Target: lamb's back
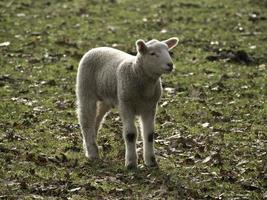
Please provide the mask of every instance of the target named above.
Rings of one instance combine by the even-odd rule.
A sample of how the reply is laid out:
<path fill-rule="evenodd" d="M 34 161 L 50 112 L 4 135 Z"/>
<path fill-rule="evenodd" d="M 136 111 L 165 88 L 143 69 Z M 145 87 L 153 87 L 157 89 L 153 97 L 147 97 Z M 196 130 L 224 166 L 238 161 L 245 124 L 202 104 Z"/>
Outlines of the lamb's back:
<path fill-rule="evenodd" d="M 112 104 L 113 107 L 118 103 L 117 96 L 117 75 L 116 71 L 120 64 L 126 60 L 132 60 L 134 57 L 122 51 L 115 49 L 107 47 L 98 47 L 100 48 L 95 48 L 91 50 L 85 55 L 83 59 L 85 59 L 85 63 L 89 63 L 86 67 L 89 72 L 91 77 L 89 82 L 93 81 L 92 85 L 96 85 L 91 89 L 94 89 L 97 96 L 100 100 L 108 100 L 107 104 Z"/>
<path fill-rule="evenodd" d="M 129 54 L 119 50 L 113 48 L 107 47 L 100 47 L 92 49 L 85 54 L 83 58 L 84 62 L 90 64 L 86 67 L 91 67 L 96 68 L 96 70 L 104 69 L 107 70 L 107 68 L 113 68 L 111 69 L 117 68 L 120 63 L 124 60 L 127 59 L 131 59 L 133 56 Z"/>

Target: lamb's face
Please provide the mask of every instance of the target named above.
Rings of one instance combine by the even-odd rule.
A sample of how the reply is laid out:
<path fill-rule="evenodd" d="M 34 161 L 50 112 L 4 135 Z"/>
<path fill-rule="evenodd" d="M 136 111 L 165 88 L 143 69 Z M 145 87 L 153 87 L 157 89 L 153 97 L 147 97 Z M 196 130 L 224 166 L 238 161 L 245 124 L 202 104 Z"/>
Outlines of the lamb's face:
<path fill-rule="evenodd" d="M 160 74 L 166 73 L 170 73 L 173 69 L 173 63 L 169 53 L 167 45 L 161 42 L 157 42 L 151 45 L 148 44 L 148 49 L 147 53 L 143 55 L 143 61 L 146 67 L 149 68 L 149 71 L 154 72 Z"/>
<path fill-rule="evenodd" d="M 171 38 L 169 39 L 161 42 L 156 40 L 152 40 L 146 43 L 143 42 L 145 41 L 139 40 L 137 42 L 137 49 L 141 57 L 142 61 L 143 64 L 147 73 L 155 74 L 156 75 L 160 75 L 166 73 L 170 73 L 173 69 L 173 63 L 169 53 L 169 50 L 176 46 L 178 42 L 178 38 Z"/>

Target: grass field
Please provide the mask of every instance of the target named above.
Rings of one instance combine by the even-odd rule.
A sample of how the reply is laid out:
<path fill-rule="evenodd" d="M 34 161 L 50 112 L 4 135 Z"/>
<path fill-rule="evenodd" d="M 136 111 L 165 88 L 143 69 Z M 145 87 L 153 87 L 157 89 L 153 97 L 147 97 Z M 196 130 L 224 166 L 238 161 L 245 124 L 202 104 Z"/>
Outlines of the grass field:
<path fill-rule="evenodd" d="M 0 199 L 239 199 L 267 199 L 267 30 L 267 2 L 259 0 L 224 0 L 220 1 L 210 0 L 191 1 L 179 0 L 132 1 L 128 0 L 47 0 L 43 1 L 25 0 L 5 0 L 0 2 L 0 167 Z M 80 132 L 75 111 L 75 81 L 78 63 L 81 57 L 88 49 L 99 46 L 111 46 L 133 54 L 136 52 L 134 42 L 140 38 L 147 40 L 154 38 L 162 40 L 174 36 L 180 37 L 179 45 L 173 51 L 172 56 L 176 66 L 176 72 L 162 77 L 164 93 L 158 108 L 156 128 L 157 134 L 155 147 L 160 169 L 147 169 L 139 156 L 139 170 L 129 171 L 124 168 L 124 144 L 121 134 L 121 122 L 116 110 L 110 113 L 99 134 L 98 143 L 101 148 L 101 161 L 93 163 L 86 159 L 83 152 Z M 142 155 L 141 140 L 138 144 L 139 154 Z"/>

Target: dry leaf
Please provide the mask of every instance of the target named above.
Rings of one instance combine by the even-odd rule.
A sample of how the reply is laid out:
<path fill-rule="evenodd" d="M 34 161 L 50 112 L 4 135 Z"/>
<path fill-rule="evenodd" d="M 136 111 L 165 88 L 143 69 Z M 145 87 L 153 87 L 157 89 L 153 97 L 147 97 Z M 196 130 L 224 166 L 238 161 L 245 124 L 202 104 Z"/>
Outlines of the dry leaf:
<path fill-rule="evenodd" d="M 10 45 L 10 42 L 8 41 L 6 42 L 0 43 L 0 47 L 5 47 Z"/>

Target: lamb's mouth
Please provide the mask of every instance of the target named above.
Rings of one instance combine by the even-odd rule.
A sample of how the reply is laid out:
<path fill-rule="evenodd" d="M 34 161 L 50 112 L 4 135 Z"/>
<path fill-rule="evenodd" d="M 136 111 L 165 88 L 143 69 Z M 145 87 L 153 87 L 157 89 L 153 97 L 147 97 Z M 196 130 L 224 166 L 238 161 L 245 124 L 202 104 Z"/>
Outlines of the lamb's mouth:
<path fill-rule="evenodd" d="M 166 69 L 165 67 L 165 71 L 168 73 L 172 72 L 173 71 L 173 67 L 167 67 Z"/>

